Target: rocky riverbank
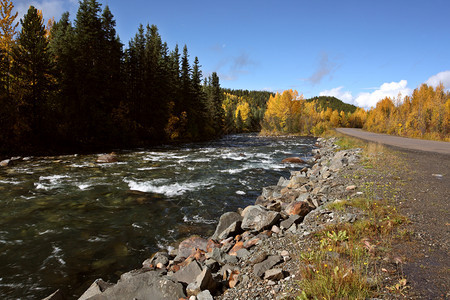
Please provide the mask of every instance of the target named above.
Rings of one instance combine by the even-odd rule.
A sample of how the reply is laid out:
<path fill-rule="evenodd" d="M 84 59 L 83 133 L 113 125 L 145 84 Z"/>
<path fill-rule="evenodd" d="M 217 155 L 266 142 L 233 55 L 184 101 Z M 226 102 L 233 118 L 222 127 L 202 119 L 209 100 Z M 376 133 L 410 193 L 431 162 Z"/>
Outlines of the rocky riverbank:
<path fill-rule="evenodd" d="M 356 187 L 340 182 L 338 173 L 343 169 L 348 168 L 358 162 L 361 149 L 355 149 L 338 151 L 333 139 L 324 139 L 319 138 L 317 148 L 312 151 L 313 157 L 309 166 L 292 173 L 289 179 L 281 178 L 277 185 L 264 188 L 254 205 L 249 206 L 237 212 L 229 212 L 222 215 L 214 233 L 209 239 L 193 236 L 181 242 L 177 249 L 168 253 L 162 250 L 145 261 L 142 268 L 123 274 L 117 284 L 107 283 L 100 279 L 96 280 L 91 286 L 79 299 L 124 299 L 128 298 L 145 299 L 229 299 L 248 298 L 252 299 L 285 298 L 291 296 L 287 291 L 291 288 L 295 288 L 298 265 L 296 258 L 302 247 L 302 240 L 327 224 L 334 222 L 354 222 L 358 217 L 358 213 L 344 212 L 340 213 L 327 210 L 323 205 L 358 193 Z M 58 293 L 46 299 L 56 299 Z"/>

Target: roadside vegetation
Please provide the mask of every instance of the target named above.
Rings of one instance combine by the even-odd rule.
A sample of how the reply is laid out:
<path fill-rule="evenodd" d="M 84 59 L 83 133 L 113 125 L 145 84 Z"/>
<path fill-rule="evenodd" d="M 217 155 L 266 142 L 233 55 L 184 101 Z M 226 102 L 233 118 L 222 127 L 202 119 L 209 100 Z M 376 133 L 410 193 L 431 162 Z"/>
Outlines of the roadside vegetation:
<path fill-rule="evenodd" d="M 441 84 L 435 88 L 423 84 L 413 92 L 412 96 L 400 97 L 393 99 L 387 97 L 378 102 L 376 106 L 367 111 L 361 108 L 352 107 L 333 97 L 318 97 L 306 100 L 296 91 L 288 90 L 271 97 L 268 102 L 262 125 L 262 133 L 269 135 L 284 134 L 321 135 L 329 129 L 339 127 L 349 127 L 362 128 L 369 131 L 391 134 L 408 137 L 420 138 L 436 140 L 450 141 L 450 94 Z"/>
<path fill-rule="evenodd" d="M 403 258 L 395 255 L 392 246 L 396 241 L 409 239 L 411 234 L 408 228 L 408 219 L 398 211 L 395 205 L 395 200 L 402 181 L 397 173 L 400 169 L 401 160 L 398 155 L 380 145 L 365 143 L 355 139 L 345 137 L 341 137 L 338 143 L 342 148 L 363 148 L 362 168 L 353 173 L 349 172 L 342 174 L 348 181 L 357 185 L 358 192 L 356 196 L 338 200 L 327 205 L 327 209 L 338 212 L 347 211 L 358 211 L 361 216 L 353 223 L 341 223 L 329 225 L 313 235 L 310 249 L 300 253 L 299 270 L 300 275 L 298 299 L 364 299 L 376 297 L 403 297 L 408 291 L 408 283 L 402 271 Z"/>

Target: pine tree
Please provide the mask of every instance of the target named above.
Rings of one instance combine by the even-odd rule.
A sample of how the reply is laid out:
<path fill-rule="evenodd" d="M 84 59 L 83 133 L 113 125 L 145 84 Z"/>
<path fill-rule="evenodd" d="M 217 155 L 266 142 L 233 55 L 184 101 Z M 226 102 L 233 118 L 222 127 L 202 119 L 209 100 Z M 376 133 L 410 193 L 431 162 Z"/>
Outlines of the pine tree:
<path fill-rule="evenodd" d="M 46 34 L 42 16 L 35 7 L 31 6 L 21 22 L 22 28 L 17 40 L 17 44 L 13 49 L 13 74 L 15 78 L 15 96 L 21 107 L 21 113 L 20 118 L 26 123 L 25 126 L 30 128 L 31 132 L 36 136 L 42 132 L 41 124 L 45 106 L 51 83 L 51 63 L 48 48 L 48 41 L 45 36 Z"/>
<path fill-rule="evenodd" d="M 222 107 L 223 95 L 220 87 L 219 78 L 216 72 L 213 72 L 210 79 L 211 90 L 208 101 L 209 103 L 209 109 L 212 116 L 213 124 L 215 131 L 216 135 L 222 134 L 223 127 L 224 123 L 224 111 Z"/>

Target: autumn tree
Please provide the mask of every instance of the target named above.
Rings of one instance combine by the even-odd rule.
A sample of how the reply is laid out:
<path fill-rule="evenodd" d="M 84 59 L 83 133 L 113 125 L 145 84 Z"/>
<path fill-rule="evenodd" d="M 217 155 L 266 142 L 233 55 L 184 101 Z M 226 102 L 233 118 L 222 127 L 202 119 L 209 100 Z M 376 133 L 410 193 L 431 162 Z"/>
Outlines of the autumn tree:
<path fill-rule="evenodd" d="M 12 48 L 14 44 L 14 37 L 17 33 L 16 29 L 19 24 L 16 20 L 18 13 L 13 14 L 12 11 L 14 7 L 12 1 L 8 0 L 0 0 L 0 62 L 1 66 L 0 73 L 0 92 L 4 92 L 9 93 L 10 76 L 11 58 L 10 56 Z"/>

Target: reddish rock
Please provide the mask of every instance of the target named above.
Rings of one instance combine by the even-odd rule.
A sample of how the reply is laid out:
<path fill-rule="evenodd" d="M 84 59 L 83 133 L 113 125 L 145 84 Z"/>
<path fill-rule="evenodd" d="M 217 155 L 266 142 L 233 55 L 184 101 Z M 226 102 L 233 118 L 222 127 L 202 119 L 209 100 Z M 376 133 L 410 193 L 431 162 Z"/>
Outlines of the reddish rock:
<path fill-rule="evenodd" d="M 255 237 L 251 239 L 244 243 L 244 248 L 246 248 L 246 249 L 251 247 L 257 244 L 260 240 L 259 238 Z"/>
<path fill-rule="evenodd" d="M 285 212 L 289 215 L 298 215 L 303 217 L 307 215 L 310 211 L 311 210 L 309 205 L 308 202 L 302 201 L 296 201 L 291 203 L 285 208 Z"/>
<path fill-rule="evenodd" d="M 221 246 L 220 244 L 211 239 L 210 238 L 207 242 L 206 251 L 208 253 L 212 252 L 214 248 L 220 248 Z"/>
<path fill-rule="evenodd" d="M 113 152 L 109 154 L 99 155 L 96 161 L 98 163 L 109 163 L 118 162 L 116 153 Z"/>
<path fill-rule="evenodd" d="M 234 245 L 234 246 L 229 252 L 228 254 L 231 255 L 235 256 L 237 255 L 237 251 L 244 248 L 244 242 L 240 241 L 238 242 Z"/>
<path fill-rule="evenodd" d="M 282 160 L 282 163 L 294 163 L 305 164 L 306 162 L 302 159 L 298 157 L 288 157 L 290 158 L 286 158 Z"/>
<path fill-rule="evenodd" d="M 232 271 L 229 277 L 228 284 L 230 288 L 234 288 L 238 283 L 239 281 L 238 277 L 240 272 L 237 270 L 233 270 L 235 271 Z"/>
<path fill-rule="evenodd" d="M 181 242 L 178 248 L 178 256 L 184 257 L 188 257 L 195 253 L 197 249 L 199 249 L 205 252 L 207 252 L 207 240 L 202 238 L 198 236 L 192 236 L 187 239 Z"/>

